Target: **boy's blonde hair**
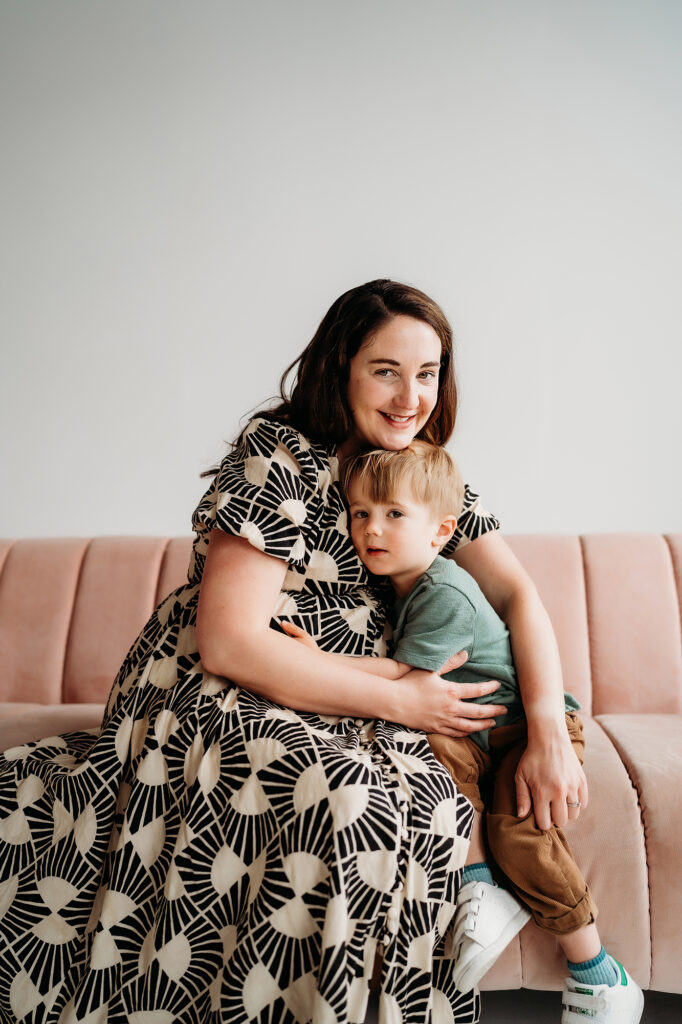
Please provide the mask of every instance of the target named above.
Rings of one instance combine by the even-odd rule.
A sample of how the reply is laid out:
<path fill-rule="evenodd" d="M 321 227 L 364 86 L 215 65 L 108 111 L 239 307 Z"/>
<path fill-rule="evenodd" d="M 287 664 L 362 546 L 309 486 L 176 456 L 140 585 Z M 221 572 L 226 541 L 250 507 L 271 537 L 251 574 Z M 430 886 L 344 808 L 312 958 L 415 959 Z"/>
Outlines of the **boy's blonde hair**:
<path fill-rule="evenodd" d="M 342 466 L 340 476 L 341 485 L 346 497 L 352 484 L 356 482 L 366 488 L 372 501 L 386 503 L 394 500 L 400 485 L 404 482 L 408 483 L 417 502 L 426 504 L 437 517 L 452 515 L 459 517 L 463 505 L 464 486 L 459 470 L 445 449 L 419 440 L 414 440 L 404 449 L 397 451 L 377 449 L 359 453 L 346 460 Z"/>

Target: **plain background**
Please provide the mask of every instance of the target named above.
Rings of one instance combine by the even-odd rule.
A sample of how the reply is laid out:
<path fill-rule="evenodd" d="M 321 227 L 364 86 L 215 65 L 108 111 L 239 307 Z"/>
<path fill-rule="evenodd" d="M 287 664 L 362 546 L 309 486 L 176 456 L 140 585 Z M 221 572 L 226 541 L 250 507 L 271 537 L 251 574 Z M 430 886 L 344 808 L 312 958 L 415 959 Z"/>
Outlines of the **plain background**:
<path fill-rule="evenodd" d="M 198 473 L 220 458 L 247 410 L 276 392 L 279 374 L 306 344 L 331 301 L 348 287 L 382 275 L 417 284 L 440 301 L 455 327 L 462 406 L 452 449 L 470 483 L 511 532 L 667 531 L 680 528 L 682 249 L 682 7 L 677 0 L 490 0 L 350 0 L 328 3 L 323 0 L 0 0 L 0 342 L 2 346 L 0 397 L 0 535 L 188 534 L 191 513 L 205 486 Z"/>

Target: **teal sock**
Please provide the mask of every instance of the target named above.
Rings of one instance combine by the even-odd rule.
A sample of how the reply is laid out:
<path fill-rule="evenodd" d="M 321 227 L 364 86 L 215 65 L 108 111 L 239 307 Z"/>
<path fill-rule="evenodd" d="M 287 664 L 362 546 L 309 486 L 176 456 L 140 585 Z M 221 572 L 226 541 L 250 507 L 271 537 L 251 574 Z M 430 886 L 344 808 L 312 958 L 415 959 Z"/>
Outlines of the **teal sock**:
<path fill-rule="evenodd" d="M 488 864 L 484 862 L 480 862 L 472 865 L 464 866 L 462 874 L 462 885 L 475 881 L 479 881 L 494 885 L 494 880 Z"/>
<path fill-rule="evenodd" d="M 597 957 L 587 961 L 579 963 L 568 962 L 568 969 L 573 979 L 580 983 L 591 986 L 605 984 L 612 987 L 620 981 L 620 971 L 616 964 L 602 946 L 601 950 Z"/>

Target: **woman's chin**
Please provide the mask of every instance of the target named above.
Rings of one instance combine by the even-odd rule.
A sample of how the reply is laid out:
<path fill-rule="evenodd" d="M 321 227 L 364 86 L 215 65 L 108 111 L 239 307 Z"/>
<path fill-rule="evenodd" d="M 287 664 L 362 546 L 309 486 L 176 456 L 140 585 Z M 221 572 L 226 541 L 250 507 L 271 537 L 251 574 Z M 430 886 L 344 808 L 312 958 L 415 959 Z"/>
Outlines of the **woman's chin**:
<path fill-rule="evenodd" d="M 378 446 L 386 450 L 399 451 L 404 449 L 414 440 L 416 435 L 411 432 L 395 436 L 394 432 L 390 432 Z"/>
<path fill-rule="evenodd" d="M 408 426 L 394 427 L 382 419 L 379 424 L 373 424 L 374 429 L 359 430 L 360 445 L 394 451 L 403 450 L 414 440 L 423 424 L 412 423 Z"/>
<path fill-rule="evenodd" d="M 393 428 L 386 425 L 381 429 L 377 430 L 375 436 L 376 447 L 382 448 L 386 450 L 401 450 L 408 446 L 415 438 L 416 432 L 412 424 L 409 429 L 405 428 Z"/>

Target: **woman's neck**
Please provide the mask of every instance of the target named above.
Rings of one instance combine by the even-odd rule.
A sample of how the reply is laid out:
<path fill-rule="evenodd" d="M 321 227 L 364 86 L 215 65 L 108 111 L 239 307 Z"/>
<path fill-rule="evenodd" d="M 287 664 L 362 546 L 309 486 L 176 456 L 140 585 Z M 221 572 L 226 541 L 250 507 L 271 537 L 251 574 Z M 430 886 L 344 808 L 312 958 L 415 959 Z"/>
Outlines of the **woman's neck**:
<path fill-rule="evenodd" d="M 361 442 L 356 437 L 352 436 L 337 446 L 336 454 L 340 468 L 345 460 L 358 452 L 361 448 Z"/>

